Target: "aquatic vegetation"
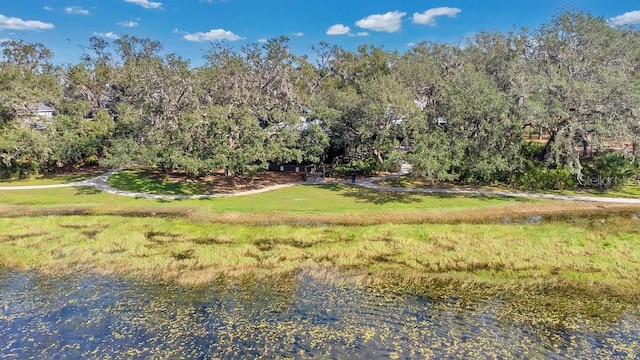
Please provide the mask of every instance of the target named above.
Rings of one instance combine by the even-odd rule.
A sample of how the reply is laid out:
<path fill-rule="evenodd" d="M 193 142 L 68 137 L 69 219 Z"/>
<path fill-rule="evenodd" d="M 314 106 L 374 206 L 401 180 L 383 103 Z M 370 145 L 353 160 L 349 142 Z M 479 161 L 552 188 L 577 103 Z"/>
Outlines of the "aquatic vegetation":
<path fill-rule="evenodd" d="M 45 277 L 32 273 L 10 272 L 0 276 L 0 354 L 24 358 L 76 357 L 81 358 L 111 357 L 118 358 L 296 358 L 300 357 L 365 358 L 424 358 L 461 357 L 532 358 L 637 357 L 640 353 L 640 326 L 637 307 L 606 302 L 599 305 L 585 296 L 568 298 L 551 296 L 511 299 L 494 298 L 470 300 L 463 297 L 441 300 L 406 294 L 399 294 L 376 288 L 357 288 L 343 284 L 329 284 L 304 274 L 273 283 L 247 282 L 231 285 L 215 284 L 194 288 L 159 285 L 113 277 L 77 275 L 65 277 Z M 604 311 L 614 304 L 615 314 L 605 319 L 593 318 L 578 305 L 573 311 L 548 305 L 565 304 L 577 302 L 590 304 Z"/>

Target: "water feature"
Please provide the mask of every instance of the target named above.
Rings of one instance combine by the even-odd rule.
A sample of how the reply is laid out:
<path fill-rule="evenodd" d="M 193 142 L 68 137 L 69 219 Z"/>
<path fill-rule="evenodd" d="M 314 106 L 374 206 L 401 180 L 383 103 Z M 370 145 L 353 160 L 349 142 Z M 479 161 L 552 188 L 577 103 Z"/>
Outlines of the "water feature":
<path fill-rule="evenodd" d="M 316 357 L 355 358 L 425 358 L 432 357 L 565 358 L 623 357 L 638 358 L 640 354 L 640 320 L 636 308 L 627 308 L 606 319 L 593 319 L 587 315 L 539 315 L 536 306 L 514 306 L 511 300 L 497 299 L 471 300 L 455 299 L 439 300 L 373 289 L 364 289 L 346 285 L 329 284 L 309 276 L 300 275 L 287 285 L 246 284 L 242 286 L 214 285 L 192 289 L 169 285 L 157 285 L 107 276 L 85 275 L 54 277 L 28 272 L 0 271 L 0 357 L 4 359 L 93 358 L 241 358 Z"/>

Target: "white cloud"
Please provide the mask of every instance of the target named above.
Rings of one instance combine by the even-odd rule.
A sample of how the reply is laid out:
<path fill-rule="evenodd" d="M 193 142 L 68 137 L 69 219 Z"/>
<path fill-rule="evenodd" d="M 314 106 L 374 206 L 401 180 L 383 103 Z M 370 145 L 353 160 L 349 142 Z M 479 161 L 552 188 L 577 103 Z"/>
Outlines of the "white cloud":
<path fill-rule="evenodd" d="M 182 37 L 187 41 L 198 42 L 221 40 L 235 41 L 240 40 L 244 38 L 237 35 L 230 31 L 222 29 L 213 29 L 208 32 L 198 32 L 191 34 L 188 33 Z"/>
<path fill-rule="evenodd" d="M 158 2 L 154 2 L 147 0 L 125 0 L 125 2 L 132 3 L 143 7 L 149 9 L 161 9 L 163 5 L 162 3 Z"/>
<path fill-rule="evenodd" d="M 335 24 L 328 28 L 326 32 L 327 35 L 346 35 L 352 37 L 356 36 L 358 37 L 362 37 L 369 36 L 369 32 L 359 32 L 355 33 L 351 32 L 351 28 L 342 24 Z"/>
<path fill-rule="evenodd" d="M 23 20 L 19 18 L 11 17 L 7 17 L 1 14 L 0 15 L 0 29 L 17 30 L 44 30 L 53 29 L 55 26 L 51 23 L 45 23 L 40 21 L 28 20 Z"/>
<path fill-rule="evenodd" d="M 52 11 L 55 9 L 49 6 L 44 6 L 44 10 L 48 11 Z"/>
<path fill-rule="evenodd" d="M 136 21 L 124 21 L 116 23 L 117 25 L 125 27 L 129 27 L 130 28 L 138 26 L 140 24 Z"/>
<path fill-rule="evenodd" d="M 69 14 L 87 15 L 91 15 L 90 14 L 89 10 L 83 9 L 82 7 L 74 6 L 69 6 L 64 9 L 65 12 Z"/>
<path fill-rule="evenodd" d="M 613 25 L 619 26 L 623 25 L 640 24 L 640 10 L 634 10 L 636 11 L 631 11 L 615 17 L 609 18 L 609 23 Z"/>
<path fill-rule="evenodd" d="M 291 33 L 290 35 L 296 37 L 301 37 L 305 35 L 303 32 L 293 32 L 295 33 Z"/>
<path fill-rule="evenodd" d="M 359 20 L 356 22 L 356 26 L 373 31 L 395 33 L 401 29 L 401 25 L 402 19 L 406 14 L 405 12 L 395 11 L 391 12 L 388 12 L 384 14 L 375 14 Z"/>
<path fill-rule="evenodd" d="M 265 38 L 261 38 L 256 41 L 259 43 L 265 43 L 269 41 Z"/>
<path fill-rule="evenodd" d="M 329 27 L 326 32 L 327 35 L 344 35 L 349 34 L 351 30 L 349 26 L 346 26 L 342 24 L 336 24 Z"/>
<path fill-rule="evenodd" d="M 2 43 L 6 41 L 11 41 L 11 39 L 7 38 L 0 38 L 0 43 Z"/>
<path fill-rule="evenodd" d="M 435 8 L 429 9 L 422 13 L 413 13 L 413 23 L 431 26 L 436 26 L 436 17 L 441 16 L 447 16 L 451 18 L 455 18 L 462 10 L 458 8 L 442 7 Z"/>
<path fill-rule="evenodd" d="M 112 32 L 102 33 L 98 32 L 94 32 L 93 35 L 95 36 L 102 37 L 115 40 L 119 38 L 120 37 L 116 34 Z"/>

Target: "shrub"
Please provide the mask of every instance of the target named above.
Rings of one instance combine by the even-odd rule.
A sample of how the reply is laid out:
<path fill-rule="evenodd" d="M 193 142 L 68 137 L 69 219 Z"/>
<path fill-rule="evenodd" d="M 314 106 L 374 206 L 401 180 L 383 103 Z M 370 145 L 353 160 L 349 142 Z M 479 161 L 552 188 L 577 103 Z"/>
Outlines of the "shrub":
<path fill-rule="evenodd" d="M 345 164 L 340 164 L 333 166 L 330 172 L 330 175 L 336 177 L 345 177 L 349 176 L 353 173 L 362 176 L 370 176 L 379 171 L 380 171 L 381 167 L 380 163 L 374 159 L 370 159 L 366 160 L 352 160 Z"/>
<path fill-rule="evenodd" d="M 630 159 L 625 157 L 621 154 L 616 152 L 609 152 L 599 154 L 585 161 L 583 169 L 584 178 L 581 185 L 585 187 L 594 187 L 600 190 L 605 190 L 619 187 L 627 183 L 628 179 L 633 179 L 640 175 L 640 170 L 636 164 Z"/>
<path fill-rule="evenodd" d="M 556 190 L 573 189 L 580 185 L 575 176 L 565 169 L 548 168 L 540 164 L 535 163 L 529 160 L 524 160 L 525 166 L 523 171 L 516 176 L 515 181 L 515 186 L 528 190 Z"/>

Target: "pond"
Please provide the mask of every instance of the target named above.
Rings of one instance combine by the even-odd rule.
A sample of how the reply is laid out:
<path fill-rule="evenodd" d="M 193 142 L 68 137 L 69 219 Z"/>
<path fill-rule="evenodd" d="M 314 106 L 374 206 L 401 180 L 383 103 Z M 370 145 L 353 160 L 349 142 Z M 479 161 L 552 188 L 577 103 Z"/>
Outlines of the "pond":
<path fill-rule="evenodd" d="M 0 357 L 4 359 L 97 358 L 181 358 L 198 359 L 221 358 L 385 358 L 485 358 L 584 358 L 621 357 L 638 358 L 640 354 L 640 318 L 635 306 L 617 307 L 614 315 L 594 319 L 589 314 L 553 312 L 548 309 L 550 302 L 543 302 L 514 304 L 513 300 L 497 299 L 465 300 L 461 297 L 443 300 L 326 282 L 308 275 L 298 275 L 285 285 L 279 284 L 212 285 L 195 289 L 141 282 L 106 276 L 83 275 L 54 278 L 29 272 L 0 271 Z M 537 306 L 548 307 L 542 312 Z"/>

